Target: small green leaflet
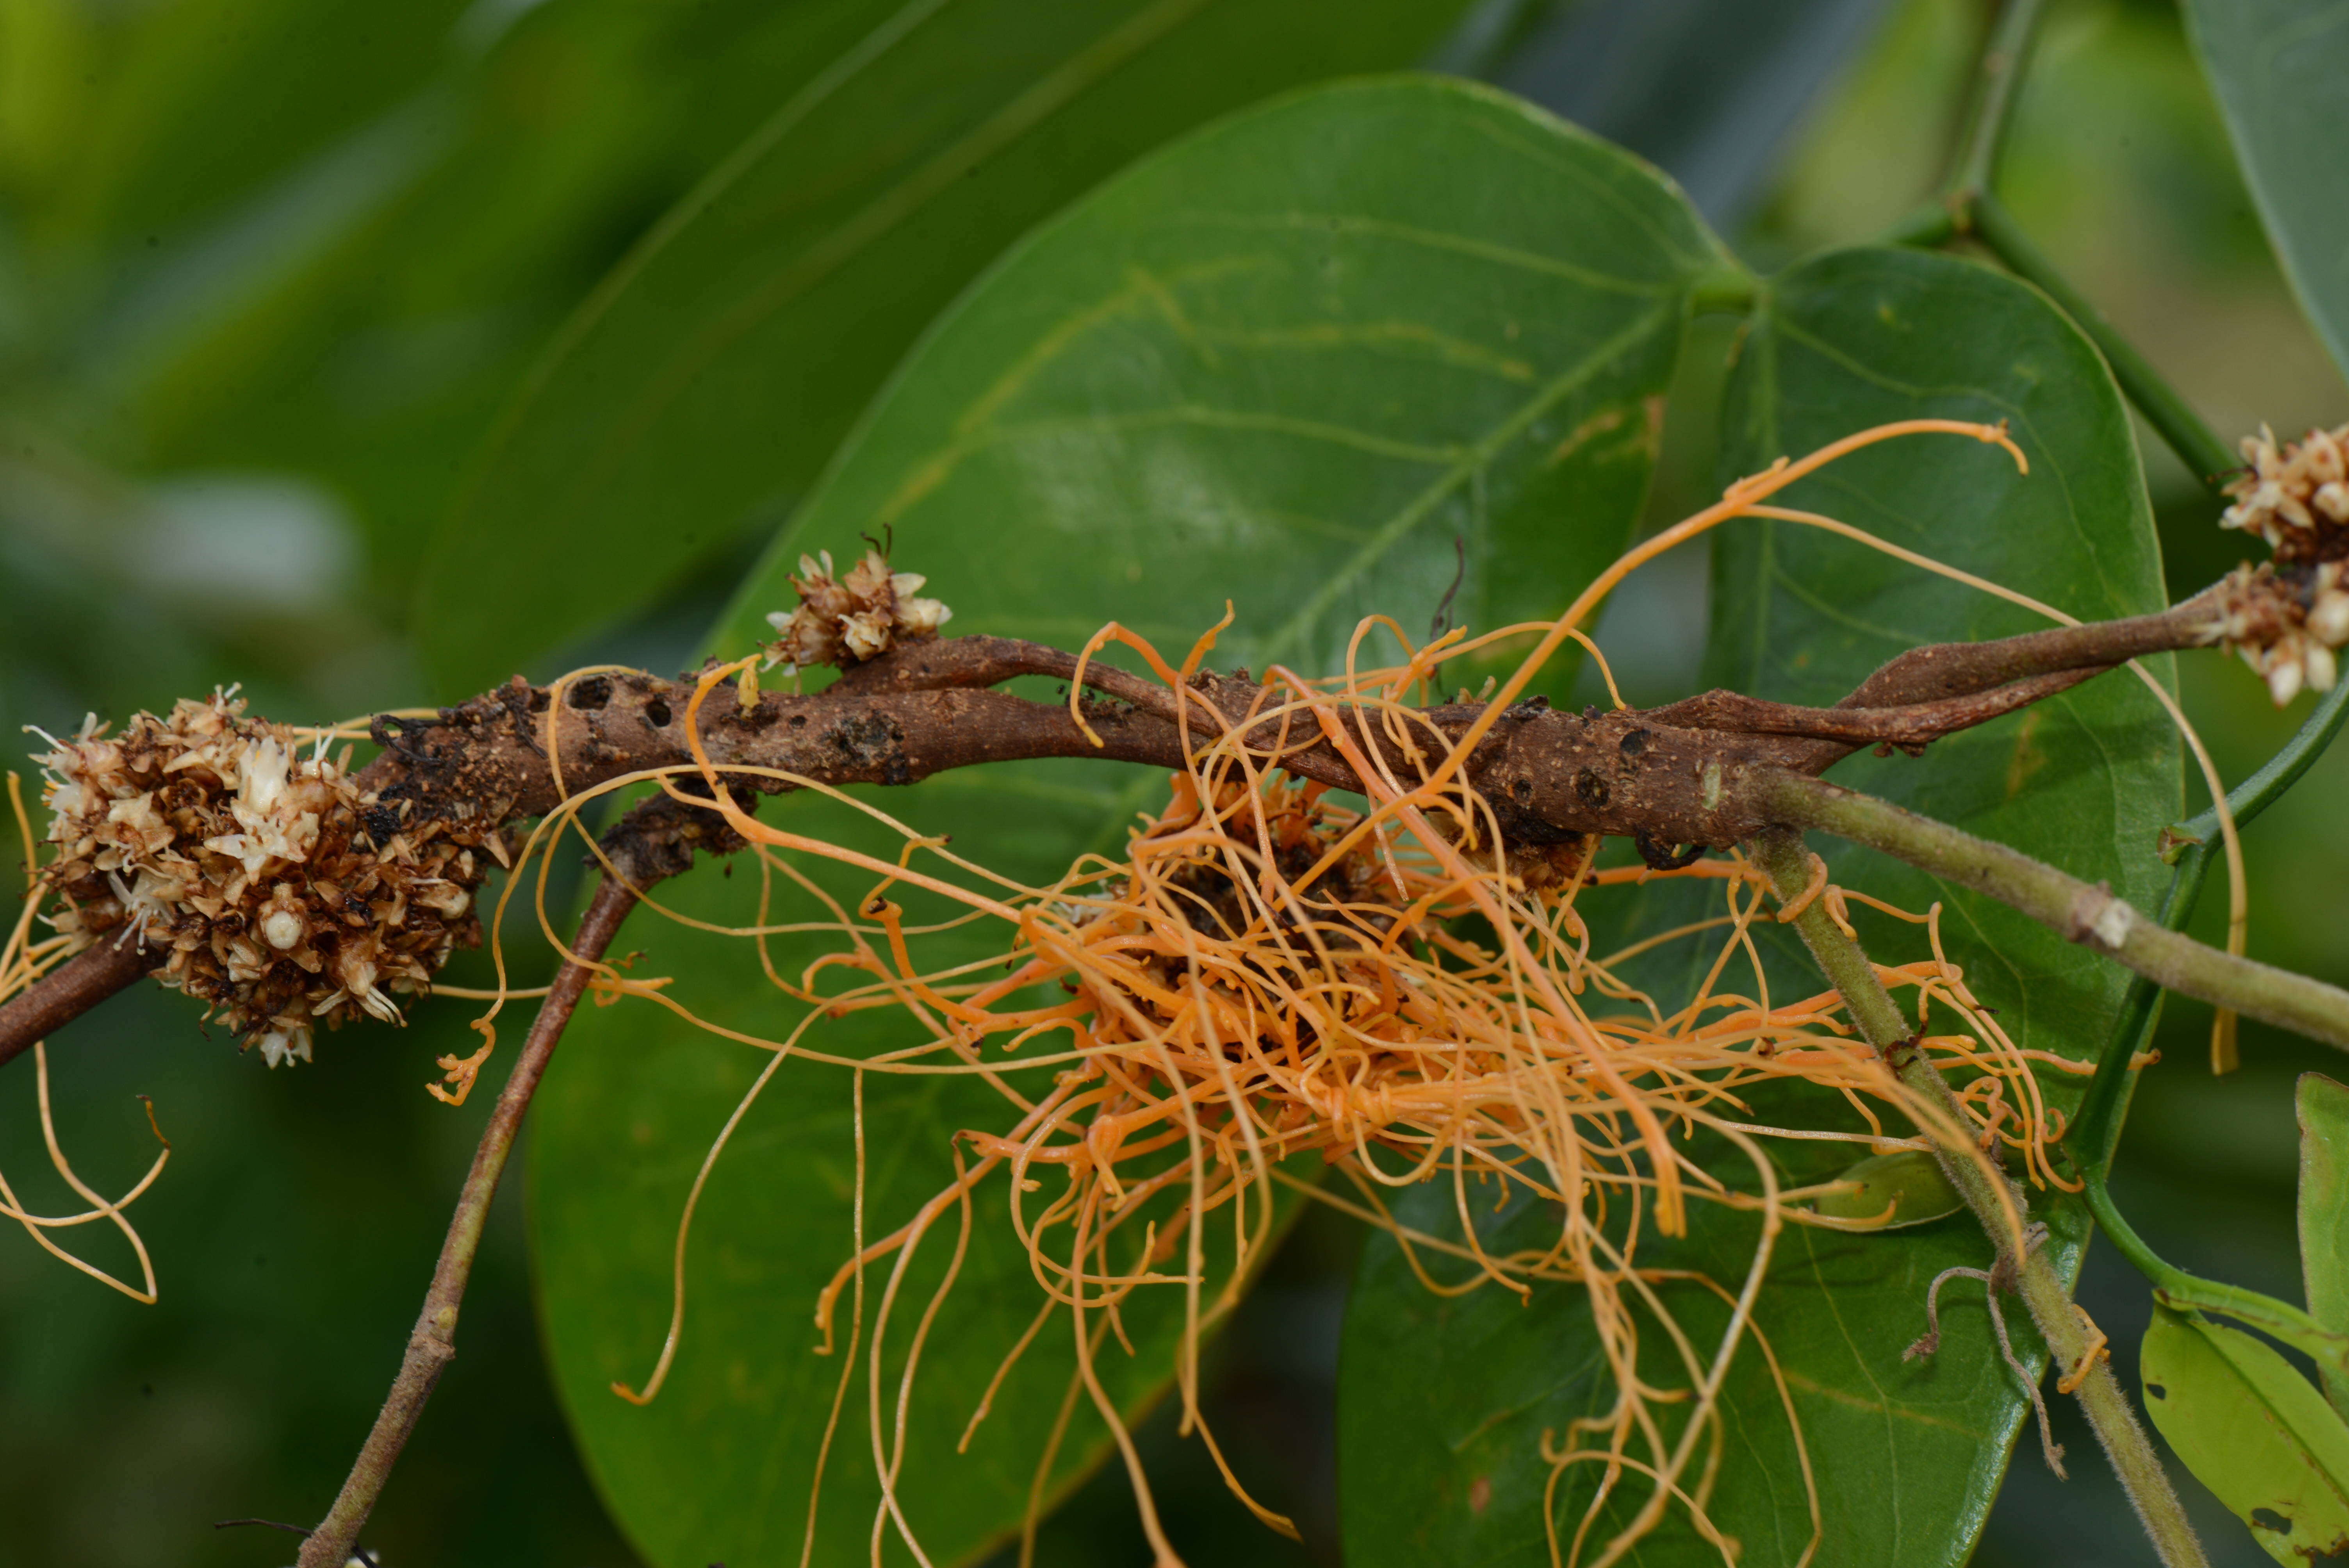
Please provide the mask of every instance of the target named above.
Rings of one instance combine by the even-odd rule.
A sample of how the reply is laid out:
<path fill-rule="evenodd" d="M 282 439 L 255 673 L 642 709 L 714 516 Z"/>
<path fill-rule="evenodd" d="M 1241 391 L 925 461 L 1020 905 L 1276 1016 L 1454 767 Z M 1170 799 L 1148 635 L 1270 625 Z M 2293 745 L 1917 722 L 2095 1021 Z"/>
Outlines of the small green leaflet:
<path fill-rule="evenodd" d="M 1853 1227 L 1889 1230 L 1925 1223 L 1957 1212 L 1963 1202 L 1930 1153 L 1920 1150 L 1901 1150 L 1864 1160 L 1840 1173 L 1837 1181 L 1851 1184 L 1851 1190 L 1821 1197 L 1812 1207 L 1820 1216 L 1876 1223 Z"/>
<path fill-rule="evenodd" d="M 2250 1526 L 2255 1538 L 2276 1561 L 2299 1568 L 2308 1560 L 2349 1550 L 2349 1429 L 2316 1389 L 2274 1350 L 2244 1332 L 2158 1306 L 2142 1345 L 2141 1364 L 2146 1407 L 2166 1439 L 2192 1472 Z"/>

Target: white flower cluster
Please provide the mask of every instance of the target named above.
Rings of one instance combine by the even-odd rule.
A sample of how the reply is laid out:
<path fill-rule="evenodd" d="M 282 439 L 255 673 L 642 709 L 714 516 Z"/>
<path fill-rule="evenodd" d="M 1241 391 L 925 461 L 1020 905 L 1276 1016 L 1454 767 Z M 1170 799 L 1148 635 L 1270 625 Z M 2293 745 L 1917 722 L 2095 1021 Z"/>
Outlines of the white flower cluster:
<path fill-rule="evenodd" d="M 802 601 L 794 611 L 771 613 L 766 619 L 780 635 L 771 648 L 769 665 L 781 664 L 791 670 L 828 665 L 843 666 L 877 656 L 902 640 L 936 635 L 953 613 L 937 599 L 916 597 L 927 579 L 917 573 L 891 572 L 885 557 L 872 549 L 842 578 L 836 578 L 830 552 L 801 557 L 801 573 L 791 580 Z"/>
<path fill-rule="evenodd" d="M 2222 517 L 2222 526 L 2258 533 L 2282 560 L 2316 556 L 2327 533 L 2338 533 L 2349 521 L 2349 425 L 2331 431 L 2313 428 L 2302 441 L 2279 444 L 2269 428 L 2262 426 L 2260 436 L 2244 438 L 2239 445 L 2246 469 L 2224 488 L 2236 500 Z"/>
<path fill-rule="evenodd" d="M 456 943 L 477 938 L 471 902 L 481 877 L 471 837 L 461 841 L 440 823 L 409 821 L 409 802 L 387 803 L 362 792 L 348 774 L 348 749 L 338 760 L 303 748 L 289 729 L 248 717 L 232 692 L 204 702 L 181 701 L 169 716 L 136 715 L 117 737 L 93 718 L 35 759 L 44 769 L 54 858 L 42 873 L 64 906 L 51 923 L 85 944 L 105 938 L 168 947 L 159 980 L 201 998 L 271 1065 L 310 1057 L 315 1023 L 336 1026 L 361 1012 L 394 1023 L 401 1014 L 387 991 L 422 992 Z"/>
<path fill-rule="evenodd" d="M 2225 488 L 2234 501 L 2222 516 L 2222 526 L 2257 534 L 2274 551 L 2271 562 L 2238 569 L 2220 586 L 2221 635 L 2266 681 L 2277 705 L 2286 704 L 2303 688 L 2329 691 L 2338 679 L 2338 651 L 2349 643 L 2349 425 L 2333 430 L 2313 429 L 2299 442 L 2279 443 L 2267 427 L 2240 443 L 2246 469 Z"/>
<path fill-rule="evenodd" d="M 2279 571 L 2273 563 L 2240 567 L 2219 585 L 2221 639 L 2266 680 L 2275 704 L 2286 705 L 2304 688 L 2329 692 L 2339 678 L 2338 651 L 2349 641 L 2349 563 L 2334 560 L 2296 571 Z"/>

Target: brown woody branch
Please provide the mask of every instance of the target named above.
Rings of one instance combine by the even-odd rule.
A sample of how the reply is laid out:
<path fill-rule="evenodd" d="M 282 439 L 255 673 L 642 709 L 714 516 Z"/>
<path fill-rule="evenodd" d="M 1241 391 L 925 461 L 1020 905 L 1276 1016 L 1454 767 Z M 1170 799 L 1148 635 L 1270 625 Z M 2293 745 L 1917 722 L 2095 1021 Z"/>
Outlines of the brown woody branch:
<path fill-rule="evenodd" d="M 1930 645 L 1899 655 L 1834 708 L 1805 708 L 1716 690 L 1655 710 L 1571 713 L 1528 702 L 1508 709 L 1470 756 L 1466 772 L 1511 840 L 1540 845 L 1590 832 L 1634 837 L 1645 846 L 1730 845 L 1772 824 L 1752 779 L 1783 770 L 1815 775 L 1859 747 L 1886 746 L 1909 750 L 2057 693 L 2132 657 L 2218 640 L 2209 593 L 2157 614 L 1981 643 Z M 1176 769 L 1206 742 L 1236 730 L 1263 763 L 1340 789 L 1360 790 L 1363 781 L 1305 715 L 1263 721 L 1268 693 L 1246 675 L 1199 674 L 1180 693 L 1097 662 L 1084 665 L 1083 727 L 1063 704 L 1035 702 L 991 688 L 1018 676 L 1076 679 L 1076 655 L 1016 639 L 978 636 L 916 642 L 855 666 L 816 695 L 771 693 L 746 706 L 729 686 L 706 697 L 696 727 L 713 768 L 770 769 L 833 785 L 906 785 L 952 768 L 1051 757 L 1093 757 Z M 511 820 L 543 815 L 564 798 L 633 772 L 689 764 L 686 717 L 696 683 L 631 674 L 592 676 L 553 689 L 514 681 L 427 721 L 378 719 L 381 754 L 357 776 L 362 788 L 430 816 Z M 137 979 L 152 965 L 145 954 L 101 942 L 0 1008 L 0 1063 Z M 1346 711 L 1352 740 L 1402 779 L 1450 748 L 1484 713 L 1477 704 L 1421 709 L 1401 731 L 1360 710 Z M 790 784 L 736 773 L 736 788 L 777 792 Z M 557 691 L 551 758 L 544 740 Z"/>
<path fill-rule="evenodd" d="M 637 899 L 637 890 L 607 879 L 599 885 L 573 943 L 577 958 L 559 970 L 485 1128 L 460 1195 L 424 1303 L 390 1391 L 339 1495 L 322 1522 L 307 1536 L 299 1557 L 299 1568 L 343 1568 L 440 1375 L 456 1354 L 454 1337 L 461 1304 L 498 1183 L 533 1094 L 598 962 Z"/>
<path fill-rule="evenodd" d="M 28 1049 L 36 1043 L 146 975 L 168 955 L 160 945 L 151 951 L 137 944 L 104 940 L 55 969 L 0 1007 L 0 1066 Z"/>

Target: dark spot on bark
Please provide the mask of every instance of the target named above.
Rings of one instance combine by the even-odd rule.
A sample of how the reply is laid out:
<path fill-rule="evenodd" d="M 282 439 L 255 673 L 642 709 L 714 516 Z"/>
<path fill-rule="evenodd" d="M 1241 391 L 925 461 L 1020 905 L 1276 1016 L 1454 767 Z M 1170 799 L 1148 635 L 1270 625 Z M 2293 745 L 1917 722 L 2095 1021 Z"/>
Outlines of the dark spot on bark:
<path fill-rule="evenodd" d="M 1644 863 L 1653 869 L 1669 871 L 1680 869 L 1692 863 L 1703 854 L 1706 846 L 1699 842 L 1678 846 L 1661 843 L 1644 830 L 1636 830 L 1633 835 L 1635 845 Z"/>
<path fill-rule="evenodd" d="M 803 728 L 807 722 L 805 714 L 793 714 L 789 720 L 789 727 L 795 730 Z"/>
<path fill-rule="evenodd" d="M 1524 777 L 1519 777 L 1509 787 L 1512 797 L 1521 805 L 1529 805 L 1532 799 L 1533 791 L 1532 780 Z"/>
<path fill-rule="evenodd" d="M 867 713 L 845 717 L 832 727 L 825 738 L 829 744 L 854 765 L 864 769 L 902 770 L 905 766 L 902 753 L 903 729 L 895 719 L 884 714 Z"/>
<path fill-rule="evenodd" d="M 400 830 L 400 820 L 398 813 L 388 806 L 378 804 L 363 808 L 359 814 L 366 832 L 376 849 L 381 851 Z"/>
<path fill-rule="evenodd" d="M 529 711 L 534 714 L 544 712 L 549 705 L 549 694 L 544 688 L 533 688 L 530 693 L 528 703 Z"/>
<path fill-rule="evenodd" d="M 644 712 L 647 723 L 654 728 L 665 728 L 670 724 L 672 717 L 671 711 L 666 701 L 658 697 L 654 697 L 645 706 Z"/>
<path fill-rule="evenodd" d="M 1651 734 L 1644 728 L 1636 728 L 1625 733 L 1619 744 L 1619 752 L 1626 758 L 1636 758 L 1645 752 Z"/>
<path fill-rule="evenodd" d="M 613 686 L 609 676 L 596 676 L 585 678 L 567 688 L 567 698 L 570 707 L 578 711 L 598 711 L 607 705 L 612 696 Z"/>
<path fill-rule="evenodd" d="M 1610 789 L 1606 780 L 1592 769 L 1585 768 L 1579 771 L 1575 781 L 1576 793 L 1585 804 L 1594 810 L 1604 810 L 1610 798 Z"/>

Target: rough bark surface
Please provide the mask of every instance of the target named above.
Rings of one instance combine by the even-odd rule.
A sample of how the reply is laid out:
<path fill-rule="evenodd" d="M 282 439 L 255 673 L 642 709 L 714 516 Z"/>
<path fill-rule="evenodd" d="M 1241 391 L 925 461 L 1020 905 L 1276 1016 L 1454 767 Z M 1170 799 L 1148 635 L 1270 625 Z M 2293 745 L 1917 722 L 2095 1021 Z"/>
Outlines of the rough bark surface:
<path fill-rule="evenodd" d="M 1774 823 L 1765 784 L 1783 771 L 1814 775 L 1864 746 L 1920 752 L 1933 740 L 2053 695 L 2139 655 L 2215 641 L 2211 593 L 2158 614 L 1977 644 L 1933 645 L 1896 656 L 1834 708 L 1804 708 L 1716 690 L 1653 710 L 1574 713 L 1525 701 L 1501 714 L 1468 758 L 1464 771 L 1513 844 L 1539 848 L 1588 833 L 1632 837 L 1653 863 L 1746 840 Z M 1340 789 L 1361 790 L 1363 781 L 1308 715 L 1261 717 L 1278 699 L 1246 672 L 1197 674 L 1180 692 L 1059 649 L 1010 638 L 920 639 L 852 667 L 814 695 L 769 693 L 745 704 L 730 684 L 705 697 L 695 725 L 705 755 L 739 799 L 796 787 L 757 769 L 833 785 L 906 785 L 949 769 L 1040 757 L 1088 757 L 1177 769 L 1206 743 L 1236 729 L 1261 763 Z M 519 678 L 427 720 L 378 717 L 372 731 L 382 751 L 357 778 L 376 800 L 449 820 L 503 822 L 543 815 L 564 798 L 631 773 L 693 764 L 686 721 L 697 683 L 626 671 L 536 688 Z M 100 943 L 0 1007 L 0 1063 L 148 972 L 146 954 Z M 1340 717 L 1354 748 L 1407 787 L 1452 749 L 1485 711 L 1473 702 L 1422 709 L 1404 719 L 1348 707 Z M 647 880 L 677 873 L 696 855 L 740 848 L 714 812 L 680 808 L 643 816 L 629 852 L 645 854 Z M 1019 676 L 1082 682 L 1081 725 L 1064 702 L 1039 702 L 992 688 Z"/>

